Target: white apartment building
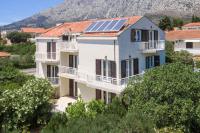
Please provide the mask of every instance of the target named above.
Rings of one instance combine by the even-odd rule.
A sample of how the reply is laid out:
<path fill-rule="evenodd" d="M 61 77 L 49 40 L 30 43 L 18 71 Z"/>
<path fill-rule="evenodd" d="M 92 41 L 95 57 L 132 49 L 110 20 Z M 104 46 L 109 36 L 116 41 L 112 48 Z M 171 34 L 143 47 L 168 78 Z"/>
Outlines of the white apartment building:
<path fill-rule="evenodd" d="M 86 102 L 96 99 L 100 99 L 107 103 L 111 102 L 113 97 L 121 93 L 125 88 L 128 83 L 129 79 L 136 77 L 145 72 L 145 70 L 165 63 L 165 33 L 146 17 L 134 16 L 135 17 L 116 18 L 110 19 L 94 20 L 77 22 L 65 23 L 50 29 L 39 37 L 36 38 L 36 54 L 37 76 L 48 79 L 56 86 L 58 91 L 57 93 L 59 97 L 68 96 L 77 98 L 79 96 Z"/>

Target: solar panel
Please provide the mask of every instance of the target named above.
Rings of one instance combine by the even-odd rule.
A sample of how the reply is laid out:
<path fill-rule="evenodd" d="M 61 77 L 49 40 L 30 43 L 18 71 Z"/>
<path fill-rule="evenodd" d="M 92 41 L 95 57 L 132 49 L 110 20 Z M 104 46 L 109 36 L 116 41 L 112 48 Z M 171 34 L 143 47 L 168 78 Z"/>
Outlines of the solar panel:
<path fill-rule="evenodd" d="M 92 23 L 85 31 L 87 32 L 91 32 L 89 31 L 95 26 L 97 22 Z"/>
<path fill-rule="evenodd" d="M 119 20 L 114 20 L 103 30 L 106 31 L 111 31 L 114 26 Z"/>
<path fill-rule="evenodd" d="M 104 24 L 100 26 L 98 30 L 96 31 L 103 31 L 106 27 L 111 21 L 104 21 Z"/>
<path fill-rule="evenodd" d="M 95 27 L 90 30 L 94 32 L 95 31 L 97 31 L 97 29 L 105 22 L 103 21 L 98 21 L 96 25 L 94 26 Z"/>
<path fill-rule="evenodd" d="M 127 20 L 125 19 L 121 20 L 119 20 L 117 24 L 113 27 L 112 31 L 119 31 L 124 25 Z"/>
<path fill-rule="evenodd" d="M 119 20 L 110 20 L 98 21 L 91 24 L 85 31 L 86 32 L 104 32 L 115 31 L 119 31 L 124 25 L 127 20 L 126 19 L 123 19 Z"/>

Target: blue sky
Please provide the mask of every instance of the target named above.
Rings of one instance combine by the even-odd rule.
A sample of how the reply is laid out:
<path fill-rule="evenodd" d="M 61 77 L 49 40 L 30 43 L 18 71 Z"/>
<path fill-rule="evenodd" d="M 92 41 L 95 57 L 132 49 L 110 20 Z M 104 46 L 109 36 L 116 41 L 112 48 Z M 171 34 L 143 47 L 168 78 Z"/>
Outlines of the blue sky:
<path fill-rule="evenodd" d="M 40 11 L 47 9 L 56 5 L 63 2 L 65 0 L 0 0 L 0 25 L 3 25 L 7 24 L 24 19 L 25 18 L 33 15 L 34 14 L 39 12 Z"/>

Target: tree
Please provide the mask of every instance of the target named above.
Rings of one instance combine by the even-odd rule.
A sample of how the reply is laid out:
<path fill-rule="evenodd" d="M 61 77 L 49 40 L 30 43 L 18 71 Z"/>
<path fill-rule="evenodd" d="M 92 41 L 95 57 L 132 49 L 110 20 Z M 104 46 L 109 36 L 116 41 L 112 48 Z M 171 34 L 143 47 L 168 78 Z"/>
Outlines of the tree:
<path fill-rule="evenodd" d="M 200 22 L 200 17 L 198 17 L 194 15 L 192 17 L 192 22 Z"/>
<path fill-rule="evenodd" d="M 176 27 L 181 28 L 183 26 L 184 22 L 182 19 L 178 18 L 173 18 L 173 27 Z"/>
<path fill-rule="evenodd" d="M 8 34 L 7 37 L 12 43 L 16 43 L 27 42 L 30 37 L 31 39 L 31 35 L 27 33 L 19 32 L 12 32 Z"/>
<path fill-rule="evenodd" d="M 173 25 L 171 20 L 168 16 L 164 16 L 160 21 L 159 23 L 159 27 L 163 30 L 169 30 L 167 31 L 173 30 Z"/>
<path fill-rule="evenodd" d="M 142 110 L 143 114 L 147 114 L 154 122 L 157 128 L 171 127 L 176 129 L 180 129 L 185 132 L 195 133 L 196 131 L 200 131 L 199 114 L 198 110 L 200 98 L 200 81 L 199 79 L 200 73 L 195 73 L 192 66 L 187 65 L 179 63 L 174 63 L 148 70 L 145 74 L 141 81 L 137 82 L 131 82 L 123 93 L 122 95 L 124 103 L 131 108 L 138 108 Z"/>
<path fill-rule="evenodd" d="M 166 57 L 166 62 L 168 63 L 172 63 L 173 62 L 174 48 L 174 44 L 172 42 L 166 41 L 165 45 Z"/>
<path fill-rule="evenodd" d="M 31 79 L 26 82 L 21 88 L 12 90 L 4 90 L 0 96 L 0 116 L 3 124 L 5 125 L 11 130 L 17 129 L 22 130 L 26 129 L 28 130 L 32 128 L 46 124 L 48 120 L 50 114 L 51 108 L 49 101 L 52 95 L 53 91 L 53 89 L 48 81 L 41 79 Z"/>
<path fill-rule="evenodd" d="M 174 52 L 174 54 L 172 56 L 172 61 L 175 62 L 179 62 L 190 65 L 193 65 L 193 58 L 192 54 L 188 53 L 190 52 L 185 51 L 182 51 L 178 52 Z"/>

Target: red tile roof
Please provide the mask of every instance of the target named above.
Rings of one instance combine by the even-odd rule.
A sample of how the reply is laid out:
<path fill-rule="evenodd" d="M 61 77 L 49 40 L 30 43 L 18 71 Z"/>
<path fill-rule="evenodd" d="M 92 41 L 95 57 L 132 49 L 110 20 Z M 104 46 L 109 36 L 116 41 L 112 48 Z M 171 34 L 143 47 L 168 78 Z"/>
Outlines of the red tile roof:
<path fill-rule="evenodd" d="M 71 22 L 65 23 L 59 26 L 54 27 L 49 30 L 40 36 L 43 37 L 58 37 L 64 34 L 65 33 L 69 32 L 72 33 L 83 33 L 86 28 L 93 22 L 100 20 L 115 20 L 124 19 L 128 19 L 128 20 L 125 25 L 125 26 L 121 31 L 126 29 L 129 26 L 136 23 L 136 22 L 142 18 L 142 16 L 135 16 L 131 17 L 118 18 L 106 19 L 98 19 L 85 21 L 75 22 Z M 96 33 L 85 33 L 80 36 L 109 36 L 113 37 L 114 36 L 118 36 L 118 33 L 120 32 L 103 32 L 99 33 L 100 32 Z"/>
<path fill-rule="evenodd" d="M 166 32 L 166 40 L 171 41 L 181 40 L 194 39 L 200 39 L 200 30 L 178 30 L 174 31 Z"/>
<path fill-rule="evenodd" d="M 48 31 L 41 35 L 41 37 L 58 37 L 68 32 L 73 33 L 80 33 L 84 31 L 92 22 L 93 21 L 83 21 L 79 22 L 73 22 L 65 23 L 61 25 L 54 27 L 48 30 Z"/>
<path fill-rule="evenodd" d="M 0 52 L 0 58 L 5 57 L 9 57 L 11 55 L 9 53 L 5 52 Z"/>
<path fill-rule="evenodd" d="M 34 33 L 39 34 L 43 33 L 47 31 L 47 29 L 41 28 L 33 28 L 29 27 L 28 27 L 21 28 L 21 31 L 27 33 Z"/>
<path fill-rule="evenodd" d="M 184 27 L 193 27 L 200 26 L 200 22 L 195 22 L 193 23 L 189 23 L 183 26 Z"/>

